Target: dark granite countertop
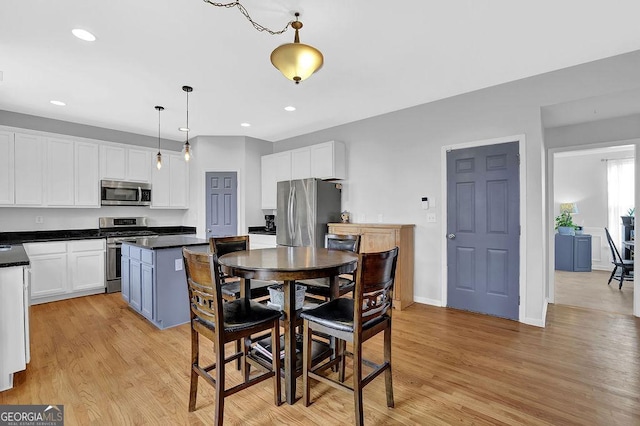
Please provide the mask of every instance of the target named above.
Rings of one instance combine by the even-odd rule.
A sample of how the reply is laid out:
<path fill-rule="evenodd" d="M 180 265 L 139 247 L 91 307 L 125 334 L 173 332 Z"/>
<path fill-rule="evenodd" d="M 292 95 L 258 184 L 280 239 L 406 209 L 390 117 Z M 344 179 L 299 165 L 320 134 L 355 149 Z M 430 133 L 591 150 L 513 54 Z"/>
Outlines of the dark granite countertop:
<path fill-rule="evenodd" d="M 145 237 L 129 240 L 122 243 L 146 249 L 150 249 L 154 250 L 161 249 L 176 248 L 186 246 L 203 245 L 207 245 L 209 244 L 208 240 L 184 235 L 170 235 L 162 236 L 163 235 L 150 238 Z"/>
<path fill-rule="evenodd" d="M 74 229 L 70 230 L 56 230 L 34 231 L 24 231 L 4 232 L 0 233 L 0 244 L 20 244 L 34 242 L 65 241 L 70 240 L 95 239 L 107 238 L 97 229 Z M 162 227 L 149 227 L 145 229 L 158 233 L 161 235 L 175 235 L 196 234 L 196 228 L 183 226 L 164 226 Z"/>
<path fill-rule="evenodd" d="M 248 233 L 251 234 L 256 234 L 271 235 L 275 236 L 276 235 L 276 231 L 267 231 L 264 226 L 259 226 L 261 227 L 249 227 L 248 229 Z"/>
<path fill-rule="evenodd" d="M 11 250 L 2 250 L 3 247 L 0 246 L 0 268 L 20 266 L 26 266 L 30 264 L 29 259 L 22 245 L 20 243 L 15 245 L 11 245 Z"/>

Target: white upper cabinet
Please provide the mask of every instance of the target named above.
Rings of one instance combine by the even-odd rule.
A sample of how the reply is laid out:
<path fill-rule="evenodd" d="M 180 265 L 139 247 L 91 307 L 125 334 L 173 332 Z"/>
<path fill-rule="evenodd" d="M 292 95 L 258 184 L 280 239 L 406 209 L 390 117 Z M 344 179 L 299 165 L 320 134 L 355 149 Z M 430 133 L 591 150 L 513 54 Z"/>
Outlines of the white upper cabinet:
<path fill-rule="evenodd" d="M 346 151 L 344 142 L 330 141 L 324 143 L 268 155 L 262 156 L 262 209 L 277 209 L 277 182 L 294 179 L 317 178 L 327 180 L 346 179 Z"/>
<path fill-rule="evenodd" d="M 188 183 L 188 166 L 182 155 L 164 153 L 162 156 L 162 166 L 159 171 L 155 166 L 155 156 L 152 162 L 152 208 L 169 208 L 184 209 L 188 208 L 188 194 L 189 190 Z"/>
<path fill-rule="evenodd" d="M 276 198 L 277 194 L 277 182 L 291 179 L 291 151 L 287 151 L 279 153 L 261 156 L 262 201 L 262 209 L 277 209 L 277 204 Z"/>
<path fill-rule="evenodd" d="M 128 148 L 127 165 L 127 175 L 126 180 L 140 182 L 151 182 L 151 152 L 147 150 L 136 149 Z"/>
<path fill-rule="evenodd" d="M 89 143 L 57 138 L 47 138 L 47 165 L 45 182 L 46 186 L 46 205 L 50 207 L 99 207 L 99 154 L 98 145 Z"/>
<path fill-rule="evenodd" d="M 43 203 L 45 144 L 41 137 L 32 135 L 15 133 L 14 161 L 15 173 L 14 183 L 15 187 L 15 204 L 29 206 L 41 206 Z"/>
<path fill-rule="evenodd" d="M 74 141 L 54 138 L 47 138 L 46 142 L 47 146 L 47 164 L 46 173 L 47 179 L 45 180 L 46 188 L 46 204 L 50 206 L 74 206 L 74 185 L 75 187 L 74 164 L 75 159 L 74 150 L 75 146 Z"/>
<path fill-rule="evenodd" d="M 130 148 L 124 146 L 110 145 L 100 145 L 100 163 L 101 179 L 130 181 L 141 182 L 151 182 L 151 160 L 152 154 L 150 150 Z"/>
<path fill-rule="evenodd" d="M 305 147 L 291 151 L 291 179 L 302 179 L 307 178 L 312 176 L 311 169 L 312 171 L 311 158 L 311 151 L 310 147 Z"/>
<path fill-rule="evenodd" d="M 14 196 L 15 192 L 14 181 L 14 133 L 4 132 L 0 132 L 0 205 L 14 204 Z"/>
<path fill-rule="evenodd" d="M 100 148 L 100 171 L 101 179 L 122 180 L 126 180 L 126 152 L 125 148 L 120 146 L 102 145 Z"/>
<path fill-rule="evenodd" d="M 311 146 L 311 177 L 315 177 L 321 179 L 346 179 L 346 171 L 345 144 L 341 142 L 333 141 L 328 142 Z"/>
<path fill-rule="evenodd" d="M 97 144 L 81 142 L 75 142 L 75 198 L 74 196 L 75 205 L 81 207 L 100 207 L 99 162 L 99 147 Z"/>

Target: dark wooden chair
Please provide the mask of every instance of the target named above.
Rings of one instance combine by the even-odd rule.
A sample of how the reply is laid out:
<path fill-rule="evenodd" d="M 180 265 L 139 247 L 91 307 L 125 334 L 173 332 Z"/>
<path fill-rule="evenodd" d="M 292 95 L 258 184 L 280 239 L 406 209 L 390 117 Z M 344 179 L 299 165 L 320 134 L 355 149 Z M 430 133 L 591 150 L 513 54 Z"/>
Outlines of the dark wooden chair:
<path fill-rule="evenodd" d="M 625 279 L 630 280 L 634 279 L 630 273 L 634 271 L 634 260 L 627 260 L 622 258 L 607 228 L 605 226 L 605 231 L 608 243 L 610 248 L 614 266 L 612 272 L 608 281 L 608 286 L 616 274 L 618 268 L 621 268 L 619 279 L 619 289 L 621 289 Z"/>
<path fill-rule="evenodd" d="M 354 294 L 353 298 L 337 298 L 314 309 L 303 311 L 301 315 L 304 321 L 303 344 L 303 401 L 306 407 L 310 402 L 310 378 L 317 380 L 353 394 L 355 405 L 355 418 L 357 426 L 364 423 L 362 393 L 363 387 L 384 371 L 387 404 L 388 408 L 394 406 L 391 363 L 391 334 L 392 292 L 394 283 L 398 251 L 398 247 L 385 252 L 360 254 L 356 272 Z M 335 358 L 315 367 L 311 366 L 310 352 L 311 337 L 316 331 L 336 338 L 336 354 Z M 362 349 L 363 343 L 380 332 L 384 332 L 384 362 L 378 365 L 362 358 Z M 353 357 L 353 383 L 351 387 L 344 383 L 345 373 L 345 356 Z M 335 380 L 325 373 L 337 364 L 339 377 Z M 363 364 L 373 370 L 363 379 Z M 346 352 L 346 341 L 353 345 L 353 353 Z"/>
<path fill-rule="evenodd" d="M 241 236 L 213 237 L 209 238 L 210 251 L 217 254 L 220 257 L 228 253 L 239 251 L 250 250 L 250 242 L 249 235 L 243 235 Z M 222 295 L 224 299 L 231 301 L 240 298 L 240 279 L 236 277 L 231 277 L 221 272 L 222 286 Z M 273 284 L 273 282 L 262 281 L 258 280 L 251 280 L 251 298 L 254 299 L 265 297 L 269 295 L 268 286 Z"/>
<path fill-rule="evenodd" d="M 244 370 L 244 381 L 228 389 L 225 388 L 225 364 L 237 359 L 247 360 L 248 348 L 244 340 L 253 334 L 269 330 L 274 354 L 280 354 L 279 320 L 280 312 L 272 310 L 257 302 L 244 298 L 222 303 L 220 268 L 216 254 L 196 252 L 183 248 L 184 263 L 188 286 L 191 315 L 191 346 L 192 354 L 189 411 L 195 411 L 199 376 L 215 388 L 215 425 L 223 425 L 224 398 L 269 378 L 274 377 L 274 401 L 277 406 L 281 404 L 280 356 L 272 356 L 272 369 L 250 378 L 248 367 Z M 199 335 L 201 335 L 212 341 L 215 354 L 215 362 L 207 366 L 200 365 L 199 348 Z M 226 357 L 224 344 L 238 340 L 242 342 L 242 350 Z M 215 377 L 209 373 L 215 369 Z"/>
<path fill-rule="evenodd" d="M 326 249 L 351 251 L 358 254 L 360 246 L 360 235 L 349 235 L 325 234 L 325 245 Z M 298 282 L 307 286 L 306 293 L 323 298 L 326 300 L 330 300 L 330 288 L 329 279 L 319 279 L 303 280 Z M 344 274 L 339 276 L 339 295 L 342 296 L 352 292 L 354 288 L 354 278 L 353 274 Z"/>

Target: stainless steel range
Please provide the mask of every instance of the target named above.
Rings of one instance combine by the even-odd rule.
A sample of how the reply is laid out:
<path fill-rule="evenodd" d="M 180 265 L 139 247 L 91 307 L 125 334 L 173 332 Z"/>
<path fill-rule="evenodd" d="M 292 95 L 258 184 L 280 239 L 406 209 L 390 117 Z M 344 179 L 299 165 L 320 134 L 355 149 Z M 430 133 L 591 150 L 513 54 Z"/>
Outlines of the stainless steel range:
<path fill-rule="evenodd" d="M 121 290 L 121 246 L 123 241 L 131 241 L 141 237 L 157 237 L 157 233 L 147 229 L 147 217 L 101 217 L 99 221 L 100 234 L 106 237 L 106 245 L 107 249 L 106 260 L 106 289 L 107 293 L 117 292 Z"/>

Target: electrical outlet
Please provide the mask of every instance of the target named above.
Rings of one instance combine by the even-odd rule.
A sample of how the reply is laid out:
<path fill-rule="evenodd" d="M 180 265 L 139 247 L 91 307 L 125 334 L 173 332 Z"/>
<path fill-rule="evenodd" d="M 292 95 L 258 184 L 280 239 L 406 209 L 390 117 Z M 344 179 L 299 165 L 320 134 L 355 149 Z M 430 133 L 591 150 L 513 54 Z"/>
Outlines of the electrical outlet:
<path fill-rule="evenodd" d="M 427 222 L 431 223 L 435 223 L 436 221 L 436 214 L 434 213 L 428 213 L 427 216 Z"/>
<path fill-rule="evenodd" d="M 175 259 L 175 271 L 181 271 L 183 268 L 183 260 L 181 259 Z"/>
<path fill-rule="evenodd" d="M 43 216 L 36 216 L 35 219 L 35 223 L 39 224 L 43 224 L 44 220 L 43 221 Z"/>

